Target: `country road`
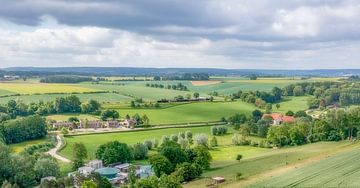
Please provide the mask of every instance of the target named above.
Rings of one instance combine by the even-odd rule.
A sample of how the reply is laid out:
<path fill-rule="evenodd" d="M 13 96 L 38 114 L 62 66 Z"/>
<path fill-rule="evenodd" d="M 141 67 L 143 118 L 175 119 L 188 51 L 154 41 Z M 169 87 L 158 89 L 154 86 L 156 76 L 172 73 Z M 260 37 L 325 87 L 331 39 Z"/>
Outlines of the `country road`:
<path fill-rule="evenodd" d="M 70 163 L 71 161 L 68 159 L 57 154 L 58 149 L 59 150 L 63 143 L 62 144 L 62 140 L 60 136 L 58 135 L 56 135 L 57 143 L 56 147 L 48 151 L 47 153 L 53 157 L 61 161 L 66 163 Z"/>

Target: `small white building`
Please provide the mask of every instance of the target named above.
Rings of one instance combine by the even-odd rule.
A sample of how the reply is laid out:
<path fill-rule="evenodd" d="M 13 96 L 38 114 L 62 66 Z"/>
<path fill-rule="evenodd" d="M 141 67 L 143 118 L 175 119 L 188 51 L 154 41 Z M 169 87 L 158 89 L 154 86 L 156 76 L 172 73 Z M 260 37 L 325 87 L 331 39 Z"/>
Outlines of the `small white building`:
<path fill-rule="evenodd" d="M 91 167 L 85 166 L 84 167 L 80 167 L 78 170 L 79 173 L 85 176 L 87 176 L 91 174 L 91 173 L 95 171 L 95 169 Z"/>
<path fill-rule="evenodd" d="M 103 168 L 103 162 L 100 160 L 93 160 L 89 162 L 87 166 L 93 168 L 95 170 L 101 168 Z"/>

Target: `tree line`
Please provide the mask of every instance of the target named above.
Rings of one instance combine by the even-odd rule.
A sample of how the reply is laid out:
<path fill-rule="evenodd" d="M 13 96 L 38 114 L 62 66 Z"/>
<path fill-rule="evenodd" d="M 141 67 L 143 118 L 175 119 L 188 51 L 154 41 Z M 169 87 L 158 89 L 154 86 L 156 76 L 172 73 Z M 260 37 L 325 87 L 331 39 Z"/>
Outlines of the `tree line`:
<path fill-rule="evenodd" d="M 44 115 L 60 113 L 86 113 L 98 115 L 101 113 L 100 109 L 101 105 L 98 101 L 94 100 L 90 100 L 85 102 L 81 102 L 79 98 L 75 95 L 71 95 L 66 97 L 59 97 L 54 101 L 43 102 L 26 104 L 20 101 L 10 100 L 4 105 L 0 105 L 0 123 L 10 119 L 14 119 L 19 116 L 39 115 L 43 116 Z"/>
<path fill-rule="evenodd" d="M 40 79 L 40 82 L 43 83 L 72 83 L 89 82 L 94 81 L 92 77 L 81 76 L 69 75 L 50 75 L 52 76 L 47 76 Z"/>
<path fill-rule="evenodd" d="M 175 90 L 188 91 L 188 90 L 187 86 L 186 86 L 181 83 L 174 84 L 170 85 L 165 85 L 156 83 L 152 84 L 148 83 L 145 85 L 148 87 L 159 88 L 170 89 Z"/>
<path fill-rule="evenodd" d="M 185 73 L 180 75 L 176 75 L 158 76 L 154 76 L 154 80 L 156 81 L 161 80 L 209 80 L 210 77 L 209 74 L 205 73 Z"/>

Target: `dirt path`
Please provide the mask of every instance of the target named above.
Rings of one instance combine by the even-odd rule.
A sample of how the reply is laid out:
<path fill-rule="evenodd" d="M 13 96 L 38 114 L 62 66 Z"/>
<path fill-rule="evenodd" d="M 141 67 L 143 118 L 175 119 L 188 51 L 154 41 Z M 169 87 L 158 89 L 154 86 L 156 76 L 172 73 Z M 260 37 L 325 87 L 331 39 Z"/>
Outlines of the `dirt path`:
<path fill-rule="evenodd" d="M 300 168 L 306 165 L 313 163 L 315 163 L 326 158 L 336 155 L 342 152 L 348 151 L 352 149 L 353 149 L 350 144 L 349 146 L 344 147 L 334 151 L 324 153 L 320 155 L 306 159 L 294 164 L 291 164 L 287 166 L 278 168 L 262 173 L 252 176 L 240 181 L 232 183 L 232 184 L 225 185 L 222 187 L 245 187 L 268 178 L 282 174 L 295 169 Z"/>
<path fill-rule="evenodd" d="M 71 161 L 68 159 L 57 154 L 57 152 L 60 148 L 62 146 L 63 142 L 60 136 L 58 135 L 56 135 L 57 143 L 56 147 L 48 151 L 47 153 L 53 157 L 61 161 L 66 163 L 70 163 Z"/>

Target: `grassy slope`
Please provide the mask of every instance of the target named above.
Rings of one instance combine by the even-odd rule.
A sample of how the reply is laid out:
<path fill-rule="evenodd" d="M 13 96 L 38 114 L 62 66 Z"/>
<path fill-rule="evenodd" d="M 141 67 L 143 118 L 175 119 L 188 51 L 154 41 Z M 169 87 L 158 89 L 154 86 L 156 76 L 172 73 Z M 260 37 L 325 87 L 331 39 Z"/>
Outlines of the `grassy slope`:
<path fill-rule="evenodd" d="M 50 141 L 50 138 L 48 137 L 46 138 L 45 138 L 33 140 L 23 142 L 9 145 L 12 152 L 19 153 L 23 151 L 25 147 L 31 145 L 40 143 Z"/>
<path fill-rule="evenodd" d="M 356 148 L 356 149 L 333 156 L 325 159 L 318 162 L 312 163 L 300 168 L 292 170 L 283 174 L 270 178 L 252 185 L 251 187 L 357 187 L 360 183 L 360 179 L 358 178 L 360 175 L 360 147 Z"/>
<path fill-rule="evenodd" d="M 93 159 L 96 150 L 98 146 L 107 142 L 112 141 L 118 140 L 118 141 L 130 144 L 134 144 L 138 142 L 142 142 L 147 139 L 155 139 L 155 138 L 160 140 L 163 135 L 167 135 L 176 134 L 190 130 L 193 134 L 200 133 L 210 133 L 210 127 L 194 127 L 192 128 L 174 128 L 155 130 L 144 131 L 128 132 L 111 133 L 101 134 L 96 134 L 79 136 L 65 137 L 67 145 L 60 153 L 65 156 L 71 158 L 72 152 L 72 147 L 75 142 L 83 142 L 87 148 L 88 152 L 89 159 Z"/>
<path fill-rule="evenodd" d="M 120 92 L 119 93 L 124 95 L 129 96 L 136 98 L 142 98 L 146 100 L 151 100 L 151 101 L 163 99 L 164 98 L 171 99 L 179 95 L 185 96 L 188 94 L 192 94 L 192 92 L 173 90 L 156 88 L 146 87 L 145 84 L 140 84 L 137 81 L 130 84 L 121 85 L 101 84 L 82 84 L 82 86 L 86 87 L 90 87 L 96 89 L 112 91 Z"/>
<path fill-rule="evenodd" d="M 220 162 L 220 164 L 208 171 L 203 174 L 203 177 L 207 177 L 220 176 L 225 177 L 227 180 L 226 186 L 231 187 L 240 187 L 235 180 L 235 174 L 239 172 L 242 173 L 243 181 L 250 177 L 259 174 L 279 168 L 285 167 L 288 165 L 295 164 L 304 160 L 320 155 L 324 155 L 328 153 L 334 152 L 352 144 L 343 140 L 343 142 L 322 142 L 295 147 L 286 148 L 282 149 L 274 149 L 269 152 L 264 153 L 251 158 L 245 159 L 239 163 L 239 162 L 234 161 L 230 163 L 225 161 L 222 166 Z M 205 184 L 204 178 L 190 183 L 184 187 L 198 187 L 206 185 Z"/>
<path fill-rule="evenodd" d="M 15 94 L 17 93 L 13 92 L 6 90 L 2 89 L 2 87 L 0 87 L 0 96 L 2 96 Z"/>
<path fill-rule="evenodd" d="M 162 109 L 118 109 L 119 113 L 124 116 L 125 114 L 134 115 L 135 113 L 142 114 L 146 114 L 149 118 L 151 124 L 165 124 L 178 123 L 199 122 L 218 121 L 222 117 L 228 117 L 236 113 L 244 113 L 249 115 L 255 108 L 252 104 L 241 102 L 200 102 L 198 103 L 194 103 L 179 105 L 173 107 Z"/>

